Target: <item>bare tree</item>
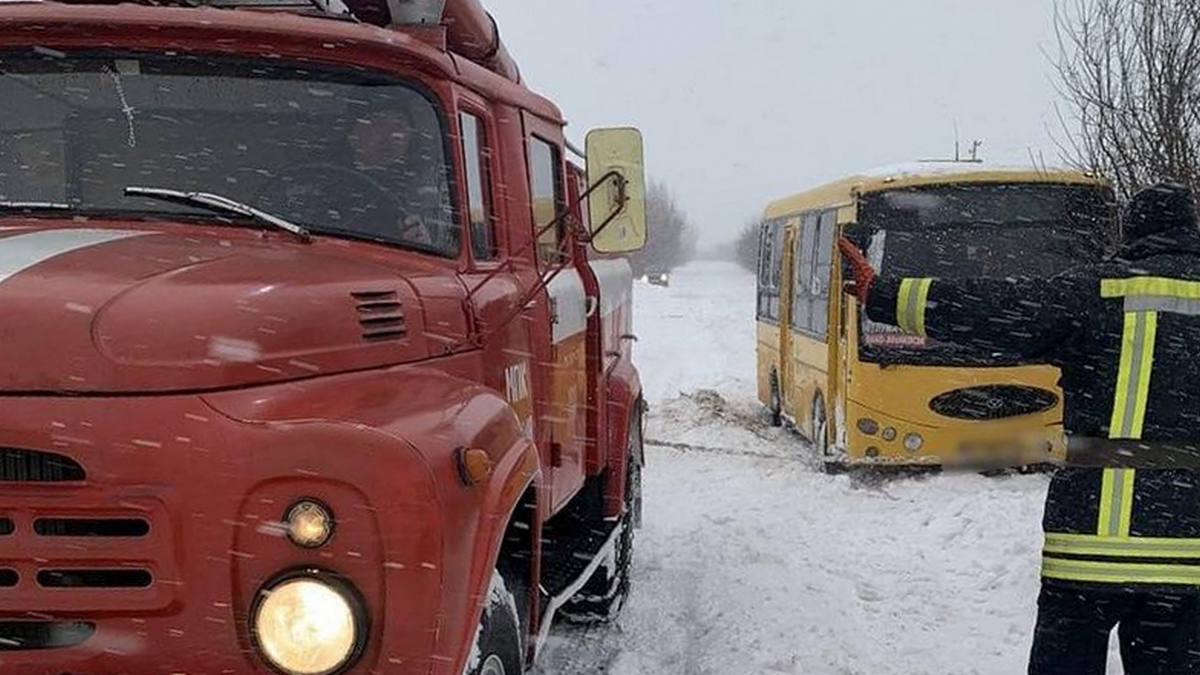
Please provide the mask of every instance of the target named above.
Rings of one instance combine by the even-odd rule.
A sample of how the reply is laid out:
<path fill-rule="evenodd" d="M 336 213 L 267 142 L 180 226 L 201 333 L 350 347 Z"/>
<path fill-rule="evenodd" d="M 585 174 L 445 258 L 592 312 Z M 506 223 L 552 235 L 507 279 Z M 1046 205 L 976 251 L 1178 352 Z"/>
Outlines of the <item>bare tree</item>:
<path fill-rule="evenodd" d="M 1061 92 L 1067 101 L 1067 111 L 1060 110 L 1060 118 L 1068 137 L 1059 144 L 1065 159 L 1083 169 L 1095 171 L 1111 179 L 1122 197 L 1153 181 L 1170 180 L 1200 188 L 1200 157 L 1197 144 L 1200 140 L 1200 0 L 1062 0 L 1056 5 L 1055 24 L 1059 50 L 1056 66 Z"/>
<path fill-rule="evenodd" d="M 689 261 L 694 257 L 696 249 L 696 236 L 683 210 L 679 207 L 673 194 L 662 182 L 651 180 L 647 188 L 646 203 L 649 238 L 645 248 L 631 256 L 630 262 L 636 274 L 640 275 L 649 271 L 668 271 Z"/>
<path fill-rule="evenodd" d="M 735 244 L 734 256 L 737 263 L 745 269 L 751 272 L 756 272 L 758 267 L 760 235 L 762 220 L 756 217 L 749 220 L 740 231 Z"/>

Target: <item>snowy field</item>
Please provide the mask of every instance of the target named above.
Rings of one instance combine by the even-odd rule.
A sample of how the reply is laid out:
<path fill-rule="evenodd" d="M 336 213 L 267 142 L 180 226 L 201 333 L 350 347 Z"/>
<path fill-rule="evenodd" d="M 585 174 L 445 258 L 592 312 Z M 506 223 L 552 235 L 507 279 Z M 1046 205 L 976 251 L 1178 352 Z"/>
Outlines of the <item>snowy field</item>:
<path fill-rule="evenodd" d="M 695 448 L 684 451 L 661 445 L 648 446 L 644 526 L 637 537 L 633 595 L 616 625 L 588 630 L 557 625 L 537 671 L 539 675 L 652 674 L 1012 675 L 1024 672 L 1035 617 L 1042 503 L 1048 479 L 1044 476 L 988 478 L 966 473 L 887 479 L 823 475 L 800 438 L 765 425 L 754 396 L 754 277 L 727 263 L 697 263 L 675 273 L 671 288 L 635 285 L 637 355 L 651 407 L 647 438 Z"/>

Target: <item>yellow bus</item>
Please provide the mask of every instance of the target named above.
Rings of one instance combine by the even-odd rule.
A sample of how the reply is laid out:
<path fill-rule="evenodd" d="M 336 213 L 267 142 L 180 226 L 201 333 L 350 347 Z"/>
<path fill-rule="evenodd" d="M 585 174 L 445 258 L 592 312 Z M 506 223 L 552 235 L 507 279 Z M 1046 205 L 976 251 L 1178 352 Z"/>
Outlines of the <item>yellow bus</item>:
<path fill-rule="evenodd" d="M 842 270 L 834 243 L 842 233 L 859 243 L 880 273 L 907 277 L 1044 276 L 1102 256 L 1116 231 L 1113 192 L 1103 180 L 1078 171 L 996 167 L 973 163 L 935 162 L 881 169 L 835 182 L 771 203 L 765 212 L 760 239 L 757 302 L 758 395 L 776 423 L 787 421 L 809 440 L 826 468 L 865 464 L 1013 466 L 1060 458 L 1064 450 L 1058 369 L 1024 362 L 1010 355 L 977 351 L 904 334 L 865 319 L 854 300 L 839 292 Z"/>

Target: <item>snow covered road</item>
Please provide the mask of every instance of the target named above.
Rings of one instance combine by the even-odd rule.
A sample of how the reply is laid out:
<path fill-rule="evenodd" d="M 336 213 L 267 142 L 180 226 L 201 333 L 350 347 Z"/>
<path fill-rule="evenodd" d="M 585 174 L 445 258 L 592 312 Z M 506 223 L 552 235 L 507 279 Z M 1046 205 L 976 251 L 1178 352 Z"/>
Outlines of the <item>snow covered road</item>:
<path fill-rule="evenodd" d="M 729 263 L 697 263 L 676 272 L 668 289 L 636 284 L 637 355 L 651 406 L 647 437 L 663 442 L 704 447 L 701 451 L 649 446 L 645 486 L 645 523 L 637 538 L 633 595 L 617 625 L 589 630 L 557 625 L 538 668 L 540 675 L 611 674 L 952 674 L 1009 675 L 1024 672 L 1035 612 L 1042 501 L 1048 480 L 1045 476 L 986 478 L 968 473 L 876 480 L 824 475 L 812 464 L 802 440 L 785 431 L 766 427 L 754 399 L 754 278 Z"/>

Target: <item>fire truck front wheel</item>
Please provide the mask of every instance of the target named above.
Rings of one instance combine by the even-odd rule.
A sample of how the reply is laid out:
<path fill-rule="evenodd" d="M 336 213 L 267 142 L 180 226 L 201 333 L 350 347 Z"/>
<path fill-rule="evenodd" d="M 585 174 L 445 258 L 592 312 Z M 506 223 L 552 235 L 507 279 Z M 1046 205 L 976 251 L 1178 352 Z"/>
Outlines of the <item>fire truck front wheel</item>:
<path fill-rule="evenodd" d="M 520 675 L 523 671 L 523 657 L 521 631 L 516 600 L 499 572 L 494 570 L 489 588 L 488 599 L 480 620 L 474 647 L 462 675 Z"/>

